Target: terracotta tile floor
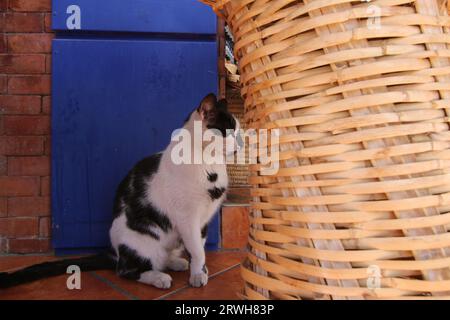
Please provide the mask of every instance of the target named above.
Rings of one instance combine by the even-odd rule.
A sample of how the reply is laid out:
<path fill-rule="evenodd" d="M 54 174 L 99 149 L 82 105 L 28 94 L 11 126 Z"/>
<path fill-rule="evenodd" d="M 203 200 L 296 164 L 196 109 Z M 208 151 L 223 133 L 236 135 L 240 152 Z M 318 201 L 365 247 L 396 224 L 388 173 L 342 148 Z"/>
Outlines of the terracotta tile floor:
<path fill-rule="evenodd" d="M 7 289 L 0 289 L 0 300 L 15 300 L 19 299 L 42 300 L 68 300 L 72 299 L 79 300 L 101 300 L 152 299 L 191 300 L 203 299 L 218 300 L 222 299 L 235 300 L 239 299 L 238 295 L 242 290 L 243 285 L 240 275 L 240 264 L 246 254 L 242 252 L 208 252 L 207 257 L 207 263 L 210 275 L 208 286 L 200 288 L 191 288 L 188 284 L 188 272 L 170 272 L 173 279 L 172 287 L 167 290 L 163 290 L 117 277 L 113 271 L 99 271 L 82 273 L 81 280 L 81 290 L 69 290 L 66 286 L 67 275 L 59 276 L 30 283 Z M 58 259 L 51 256 L 10 256 L 0 257 L 0 271 L 10 271 L 38 263 Z"/>

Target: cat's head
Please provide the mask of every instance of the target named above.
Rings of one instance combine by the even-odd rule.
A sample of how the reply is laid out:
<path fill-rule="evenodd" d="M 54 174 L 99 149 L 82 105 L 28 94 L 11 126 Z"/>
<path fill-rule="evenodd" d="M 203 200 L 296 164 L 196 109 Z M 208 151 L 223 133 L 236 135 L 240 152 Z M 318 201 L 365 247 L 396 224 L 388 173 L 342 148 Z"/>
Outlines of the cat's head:
<path fill-rule="evenodd" d="M 240 149 L 243 145 L 243 141 L 240 132 L 240 124 L 237 118 L 232 115 L 228 110 L 228 104 L 226 99 L 217 100 L 217 98 L 212 92 L 203 98 L 199 105 L 189 117 L 186 122 L 198 121 L 202 121 L 202 131 L 211 130 L 216 133 L 216 135 L 221 136 L 224 140 L 225 145 L 231 146 L 233 147 L 227 151 L 234 152 Z"/>

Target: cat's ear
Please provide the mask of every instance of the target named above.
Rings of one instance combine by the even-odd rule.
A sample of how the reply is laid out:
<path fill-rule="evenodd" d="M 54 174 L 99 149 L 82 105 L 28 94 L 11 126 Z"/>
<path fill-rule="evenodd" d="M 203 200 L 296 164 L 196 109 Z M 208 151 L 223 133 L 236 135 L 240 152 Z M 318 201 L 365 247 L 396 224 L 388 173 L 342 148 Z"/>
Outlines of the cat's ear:
<path fill-rule="evenodd" d="M 226 99 L 222 99 L 217 102 L 217 108 L 223 110 L 223 111 L 227 111 L 228 109 L 228 103 Z"/>
<path fill-rule="evenodd" d="M 216 96 L 212 93 L 210 93 L 202 99 L 200 105 L 197 110 L 200 113 L 202 120 L 211 118 L 212 115 L 215 114 L 217 102 L 217 100 Z"/>

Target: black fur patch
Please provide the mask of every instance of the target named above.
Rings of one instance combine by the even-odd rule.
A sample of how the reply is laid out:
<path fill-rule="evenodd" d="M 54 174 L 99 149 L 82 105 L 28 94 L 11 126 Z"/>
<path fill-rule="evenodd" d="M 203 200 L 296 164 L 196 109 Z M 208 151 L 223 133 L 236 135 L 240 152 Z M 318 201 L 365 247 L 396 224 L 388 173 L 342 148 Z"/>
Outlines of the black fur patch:
<path fill-rule="evenodd" d="M 124 278 L 132 280 L 139 280 L 142 273 L 152 270 L 152 264 L 150 259 L 144 258 L 138 255 L 136 251 L 132 249 L 127 246 L 122 244 L 123 245 L 119 245 L 118 252 L 119 250 L 119 259 L 117 263 L 117 267 L 116 271 L 118 275 Z"/>
<path fill-rule="evenodd" d="M 235 130 L 236 128 L 236 122 L 233 116 L 227 111 L 226 111 L 218 109 L 217 110 L 215 117 L 214 117 L 212 122 L 207 125 L 208 130 L 209 129 L 214 129 L 219 130 L 223 137 L 227 137 L 227 130 Z"/>
<path fill-rule="evenodd" d="M 127 226 L 131 229 L 140 233 L 148 235 L 155 239 L 159 240 L 159 236 L 154 232 L 150 230 L 150 227 L 158 226 L 162 230 L 166 232 L 172 228 L 170 221 L 166 215 L 162 214 L 155 208 L 151 205 L 137 206 L 133 209 L 126 211 L 127 219 Z"/>
<path fill-rule="evenodd" d="M 218 174 L 214 172 L 210 173 L 211 172 L 207 172 L 207 175 L 208 181 L 213 182 L 217 181 L 218 177 Z"/>
<path fill-rule="evenodd" d="M 206 238 L 208 233 L 208 224 L 204 224 L 206 225 L 201 229 L 201 236 L 202 238 Z"/>
<path fill-rule="evenodd" d="M 222 187 L 220 188 L 215 187 L 212 189 L 208 189 L 208 191 L 209 195 L 212 200 L 216 200 L 220 198 L 224 193 L 226 189 Z"/>
<path fill-rule="evenodd" d="M 207 129 L 215 129 L 219 131 L 223 137 L 226 137 L 228 128 L 232 130 L 236 129 L 236 120 L 228 110 L 228 105 L 226 99 L 224 99 L 217 101 L 216 97 L 212 92 L 203 99 L 201 104 L 197 110 L 201 112 L 202 103 L 205 101 L 210 104 L 214 101 L 214 108 L 208 108 L 204 116 L 207 123 Z"/>
<path fill-rule="evenodd" d="M 154 232 L 150 230 L 150 227 L 158 227 L 165 232 L 169 231 L 172 227 L 170 221 L 166 215 L 146 200 L 147 181 L 158 169 L 162 154 L 159 153 L 146 158 L 139 162 L 129 173 L 121 183 L 117 191 L 114 206 L 114 218 L 118 217 L 124 210 L 127 217 L 127 224 L 129 228 L 137 232 L 151 236 L 152 238 L 159 239 L 159 236 Z"/>

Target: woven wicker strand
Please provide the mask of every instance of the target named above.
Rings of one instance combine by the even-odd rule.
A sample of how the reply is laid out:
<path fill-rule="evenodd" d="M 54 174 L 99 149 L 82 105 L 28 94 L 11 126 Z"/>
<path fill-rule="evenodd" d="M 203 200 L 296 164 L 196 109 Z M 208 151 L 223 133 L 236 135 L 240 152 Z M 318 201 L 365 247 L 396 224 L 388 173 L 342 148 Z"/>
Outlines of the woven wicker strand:
<path fill-rule="evenodd" d="M 248 258 L 241 271 L 245 282 L 244 298 L 254 299 L 450 299 L 450 293 L 450 40 L 450 21 L 445 0 L 376 0 L 372 2 L 344 0 L 202 0 L 227 21 L 235 38 L 235 55 L 239 61 L 246 120 L 251 128 L 280 129 L 279 153 L 280 169 L 275 175 L 262 175 L 259 164 L 249 165 L 252 203 Z"/>

